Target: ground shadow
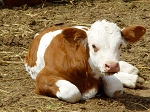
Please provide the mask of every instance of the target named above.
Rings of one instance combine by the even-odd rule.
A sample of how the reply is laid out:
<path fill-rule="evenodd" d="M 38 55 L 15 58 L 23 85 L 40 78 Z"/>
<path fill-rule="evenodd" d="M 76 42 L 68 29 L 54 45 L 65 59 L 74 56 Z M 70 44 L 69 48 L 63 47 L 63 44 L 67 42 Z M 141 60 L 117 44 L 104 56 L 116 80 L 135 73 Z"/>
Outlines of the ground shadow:
<path fill-rule="evenodd" d="M 115 101 L 119 102 L 123 104 L 127 110 L 134 111 L 146 111 L 150 109 L 150 97 L 145 97 L 137 95 L 135 95 L 124 92 L 123 96 L 121 98 L 115 99 L 109 98 L 105 95 L 102 93 L 104 95 L 100 95 L 100 97 L 99 96 L 95 98 L 100 98 L 103 100 L 107 101 L 111 101 L 111 102 Z"/>

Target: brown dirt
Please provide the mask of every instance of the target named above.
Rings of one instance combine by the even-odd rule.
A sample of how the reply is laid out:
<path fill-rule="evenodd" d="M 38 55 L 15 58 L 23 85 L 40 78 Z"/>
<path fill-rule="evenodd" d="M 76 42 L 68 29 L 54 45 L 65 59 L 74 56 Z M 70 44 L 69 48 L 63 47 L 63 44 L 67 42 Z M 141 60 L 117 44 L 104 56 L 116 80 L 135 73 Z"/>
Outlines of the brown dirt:
<path fill-rule="evenodd" d="M 60 3 L 55 3 L 43 4 L 33 7 L 28 7 L 24 6 L 10 9 L 0 9 L 0 112 L 48 112 L 52 111 L 65 112 L 113 112 L 120 111 L 118 112 L 143 111 L 150 111 L 150 37 L 150 0 L 140 0 L 128 2 L 124 2 L 121 0 L 110 0 L 109 2 L 106 0 L 81 0 L 80 2 Z M 96 98 L 90 99 L 83 102 L 72 104 L 61 101 L 56 98 L 52 98 L 38 95 L 34 93 L 34 82 L 25 70 L 23 60 L 30 44 L 33 38 L 34 34 L 48 27 L 56 25 L 66 25 L 64 26 L 81 25 L 90 26 L 90 24 L 99 19 L 101 20 L 104 19 L 117 23 L 121 28 L 125 27 L 129 25 L 138 24 L 146 26 L 147 31 L 146 35 L 140 41 L 133 45 L 128 45 L 122 49 L 121 60 L 124 60 L 138 67 L 140 71 L 140 76 L 146 80 L 143 88 L 137 89 L 133 89 L 125 88 L 125 92 L 122 98 L 116 99 L 109 98 L 102 94 L 97 95 Z"/>

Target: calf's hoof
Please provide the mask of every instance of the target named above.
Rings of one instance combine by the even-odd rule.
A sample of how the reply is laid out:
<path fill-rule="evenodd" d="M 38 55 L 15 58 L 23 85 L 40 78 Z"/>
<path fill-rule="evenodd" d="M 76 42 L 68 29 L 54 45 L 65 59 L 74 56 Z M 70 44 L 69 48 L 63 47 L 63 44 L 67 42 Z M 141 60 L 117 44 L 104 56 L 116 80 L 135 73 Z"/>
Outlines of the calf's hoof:
<path fill-rule="evenodd" d="M 144 86 L 143 85 L 145 81 L 143 78 L 138 76 L 136 84 L 136 88 L 140 88 Z"/>
<path fill-rule="evenodd" d="M 113 97 L 114 98 L 120 98 L 123 94 L 124 93 L 120 90 L 118 90 L 114 92 Z"/>

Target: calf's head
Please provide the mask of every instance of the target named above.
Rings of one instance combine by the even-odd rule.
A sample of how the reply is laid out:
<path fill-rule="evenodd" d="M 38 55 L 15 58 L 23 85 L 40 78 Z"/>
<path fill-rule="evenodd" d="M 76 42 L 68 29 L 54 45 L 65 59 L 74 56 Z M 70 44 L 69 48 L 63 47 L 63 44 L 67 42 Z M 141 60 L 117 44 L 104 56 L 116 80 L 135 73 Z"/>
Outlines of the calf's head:
<path fill-rule="evenodd" d="M 131 42 L 133 42 L 132 43 L 137 41 L 145 34 L 146 30 L 144 27 L 140 26 L 132 26 L 125 28 L 122 31 L 116 24 L 108 22 L 105 20 L 101 20 L 103 21 L 98 21 L 93 24 L 87 33 L 88 37 L 88 43 L 90 51 L 89 50 L 90 57 L 89 62 L 92 68 L 94 68 L 94 72 L 98 70 L 99 71 L 103 74 L 110 74 L 116 72 L 117 72 L 120 70 L 118 62 L 119 61 L 120 51 L 121 45 L 125 42 L 123 41 Z"/>

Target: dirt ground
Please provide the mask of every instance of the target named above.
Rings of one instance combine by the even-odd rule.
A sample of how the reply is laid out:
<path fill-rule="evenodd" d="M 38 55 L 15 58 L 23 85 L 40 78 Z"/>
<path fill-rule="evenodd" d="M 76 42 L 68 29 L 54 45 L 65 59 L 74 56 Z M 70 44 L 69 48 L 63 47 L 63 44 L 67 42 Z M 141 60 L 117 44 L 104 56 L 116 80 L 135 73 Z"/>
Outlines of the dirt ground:
<path fill-rule="evenodd" d="M 150 37 L 150 0 L 141 0 L 126 2 L 121 1 L 123 0 L 89 0 L 73 1 L 73 0 L 68 3 L 66 2 L 60 2 L 41 4 L 37 6 L 31 7 L 24 6 L 11 8 L 12 9 L 5 8 L 0 10 L 0 112 L 63 112 L 123 112 L 150 111 Z M 122 28 L 127 26 L 136 24 L 145 26 L 147 30 L 146 35 L 138 42 L 133 45 L 130 44 L 122 48 L 121 60 L 126 61 L 138 67 L 140 71 L 139 75 L 145 79 L 145 82 L 142 88 L 134 89 L 124 88 L 124 95 L 119 99 L 115 99 L 109 98 L 102 94 L 98 94 L 95 98 L 73 104 L 68 103 L 61 101 L 56 98 L 52 98 L 38 95 L 34 93 L 35 82 L 31 78 L 25 70 L 23 61 L 26 53 L 33 38 L 36 33 L 48 27 L 56 25 L 62 25 L 66 26 L 79 25 L 89 26 L 95 21 L 105 19 L 114 22 Z"/>

